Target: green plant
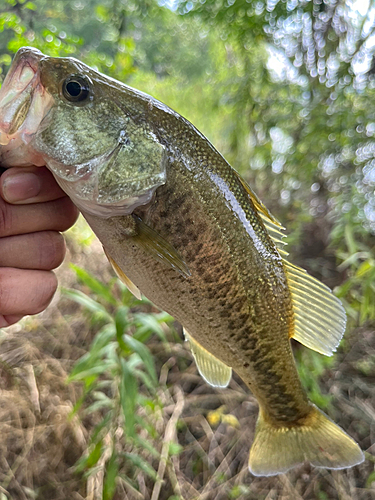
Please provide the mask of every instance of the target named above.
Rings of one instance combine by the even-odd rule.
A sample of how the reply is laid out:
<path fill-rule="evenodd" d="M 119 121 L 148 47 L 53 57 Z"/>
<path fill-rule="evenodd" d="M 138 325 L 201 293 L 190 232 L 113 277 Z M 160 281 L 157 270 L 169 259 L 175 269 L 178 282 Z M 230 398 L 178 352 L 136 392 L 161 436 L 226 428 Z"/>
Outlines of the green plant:
<path fill-rule="evenodd" d="M 319 383 L 319 380 L 327 369 L 331 367 L 334 362 L 334 358 L 325 356 L 313 351 L 303 348 L 297 350 L 296 355 L 296 359 L 298 371 L 300 377 L 303 385 L 307 392 L 310 400 L 323 410 L 328 410 L 332 397 L 326 394 L 322 394 L 321 387 Z"/>
<path fill-rule="evenodd" d="M 157 473 L 152 464 L 153 460 L 159 461 L 160 454 L 157 448 L 157 442 L 160 438 L 158 430 L 158 422 L 162 417 L 162 402 L 158 392 L 158 380 L 153 357 L 145 344 L 152 335 L 157 334 L 162 342 L 166 342 L 165 333 L 165 325 L 171 322 L 172 318 L 165 313 L 148 314 L 138 311 L 140 302 L 121 284 L 116 281 L 107 287 L 83 269 L 72 265 L 79 279 L 90 291 L 90 297 L 81 291 L 66 288 L 63 294 L 79 303 L 91 314 L 99 328 L 89 350 L 77 363 L 70 374 L 69 381 L 79 381 L 83 383 L 83 394 L 74 409 L 74 414 L 79 413 L 82 419 L 89 418 L 94 419 L 95 424 L 87 451 L 77 464 L 77 471 L 83 472 L 87 478 L 99 478 L 102 490 L 103 500 L 109 500 L 113 498 L 118 483 L 122 481 L 132 490 L 139 491 L 138 477 L 140 472 L 147 478 L 156 481 Z"/>

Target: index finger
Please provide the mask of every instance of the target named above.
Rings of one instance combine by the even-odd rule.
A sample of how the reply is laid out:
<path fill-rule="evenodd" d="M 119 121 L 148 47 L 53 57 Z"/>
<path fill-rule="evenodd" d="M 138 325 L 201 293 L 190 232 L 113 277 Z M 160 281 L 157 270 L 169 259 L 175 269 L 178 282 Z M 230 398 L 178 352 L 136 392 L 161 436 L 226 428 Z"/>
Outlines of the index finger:
<path fill-rule="evenodd" d="M 2 198 L 9 203 L 14 204 L 30 204 L 51 201 L 65 196 L 65 194 L 58 185 L 50 171 L 45 167 L 39 167 L 32 166 L 28 167 L 14 167 L 6 169 L 0 178 L 0 193 Z"/>

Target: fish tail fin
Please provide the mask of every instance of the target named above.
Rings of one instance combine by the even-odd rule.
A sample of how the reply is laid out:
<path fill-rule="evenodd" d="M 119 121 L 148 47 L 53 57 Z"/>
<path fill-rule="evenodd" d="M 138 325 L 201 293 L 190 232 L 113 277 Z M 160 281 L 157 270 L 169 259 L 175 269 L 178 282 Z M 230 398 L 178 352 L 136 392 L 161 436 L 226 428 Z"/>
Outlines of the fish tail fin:
<path fill-rule="evenodd" d="M 334 469 L 351 467 L 364 461 L 364 454 L 354 440 L 317 408 L 312 405 L 310 414 L 305 418 L 303 423 L 298 425 L 281 427 L 271 423 L 262 410 L 259 414 L 254 442 L 250 451 L 249 464 L 250 472 L 257 476 L 269 476 L 283 473 L 305 461 L 309 461 L 313 466 Z"/>

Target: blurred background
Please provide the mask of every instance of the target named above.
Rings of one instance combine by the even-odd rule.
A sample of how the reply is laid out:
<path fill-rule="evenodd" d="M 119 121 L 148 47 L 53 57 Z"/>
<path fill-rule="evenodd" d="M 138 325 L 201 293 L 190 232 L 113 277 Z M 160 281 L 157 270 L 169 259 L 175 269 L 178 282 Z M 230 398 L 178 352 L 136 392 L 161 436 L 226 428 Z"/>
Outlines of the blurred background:
<path fill-rule="evenodd" d="M 22 0 L 2 0 L 0 7 L 0 80 L 4 78 L 13 56 L 20 46 L 31 45 L 52 56 L 73 56 L 111 76 L 156 97 L 190 120 L 243 176 L 287 229 L 290 259 L 330 286 L 344 303 L 348 316 L 348 328 L 338 352 L 330 359 L 294 344 L 299 373 L 311 399 L 357 440 L 366 453 L 366 462 L 352 469 L 340 471 L 317 470 L 305 465 L 275 478 L 253 478 L 246 469 L 257 415 L 257 402 L 235 376 L 227 390 L 214 390 L 202 381 L 182 340 L 181 327 L 150 303 L 137 301 L 115 278 L 94 235 L 82 219 L 67 234 L 68 258 L 58 271 L 61 287 L 49 309 L 37 317 L 30 317 L 0 333 L 0 499 L 26 500 L 197 499 L 313 499 L 368 500 L 375 498 L 375 93 L 375 3 L 371 0 L 188 0 Z"/>

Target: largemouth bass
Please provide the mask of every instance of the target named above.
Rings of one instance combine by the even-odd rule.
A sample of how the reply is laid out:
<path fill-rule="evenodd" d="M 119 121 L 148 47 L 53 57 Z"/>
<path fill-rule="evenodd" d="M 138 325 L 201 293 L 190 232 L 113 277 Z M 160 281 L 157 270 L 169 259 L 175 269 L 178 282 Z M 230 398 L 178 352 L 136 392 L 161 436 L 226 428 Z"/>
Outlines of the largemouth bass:
<path fill-rule="evenodd" d="M 308 460 L 314 466 L 336 469 L 354 466 L 365 460 L 362 451 L 350 437 L 309 401 L 299 379 L 290 343 L 291 337 L 324 355 L 332 355 L 344 333 L 346 318 L 341 303 L 328 288 L 288 261 L 282 242 L 282 227 L 239 175 L 193 125 L 159 101 L 97 72 L 75 59 L 49 57 L 34 49 L 22 48 L 16 55 L 0 92 L 0 161 L 2 166 L 47 165 L 58 183 L 78 207 L 102 243 L 107 256 L 119 276 L 137 297 L 142 293 L 157 305 L 172 315 L 182 324 L 200 373 L 209 384 L 218 387 L 227 387 L 234 369 L 256 397 L 260 407 L 254 442 L 250 451 L 249 468 L 254 475 L 276 475 Z"/>

